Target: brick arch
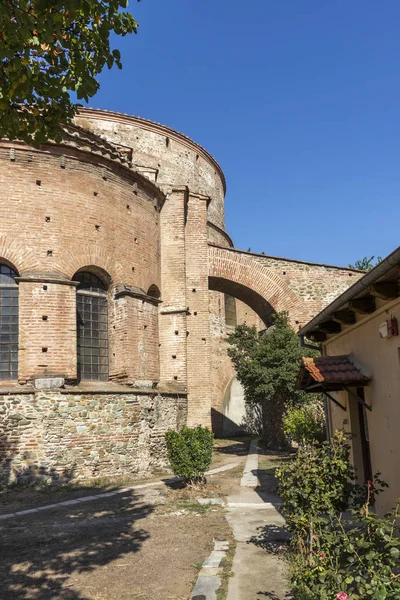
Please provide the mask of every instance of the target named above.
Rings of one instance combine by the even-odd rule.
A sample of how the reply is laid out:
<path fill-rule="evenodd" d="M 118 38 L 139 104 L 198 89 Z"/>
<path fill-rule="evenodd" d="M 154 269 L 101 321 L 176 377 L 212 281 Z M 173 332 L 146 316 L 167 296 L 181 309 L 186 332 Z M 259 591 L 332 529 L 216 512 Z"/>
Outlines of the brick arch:
<path fill-rule="evenodd" d="M 245 303 L 257 313 L 266 325 L 270 325 L 273 312 L 288 311 L 293 326 L 296 321 L 302 321 L 305 311 L 304 301 L 295 294 L 288 286 L 281 275 L 271 269 L 267 268 L 256 261 L 249 254 L 218 247 L 209 246 L 209 289 L 231 295 Z"/>
<path fill-rule="evenodd" d="M 117 284 L 124 281 L 122 270 L 122 267 L 101 248 L 93 246 L 89 246 L 87 247 L 83 247 L 78 255 L 71 252 L 66 252 L 63 257 L 62 272 L 70 279 L 72 279 L 74 274 L 79 271 L 86 269 L 95 268 L 99 269 L 108 275 L 110 279 L 109 284 Z"/>
<path fill-rule="evenodd" d="M 39 264 L 34 255 L 23 243 L 10 239 L 4 236 L 0 238 L 0 263 L 2 259 L 9 263 L 19 274 L 21 276 L 28 272 L 40 270 Z"/>

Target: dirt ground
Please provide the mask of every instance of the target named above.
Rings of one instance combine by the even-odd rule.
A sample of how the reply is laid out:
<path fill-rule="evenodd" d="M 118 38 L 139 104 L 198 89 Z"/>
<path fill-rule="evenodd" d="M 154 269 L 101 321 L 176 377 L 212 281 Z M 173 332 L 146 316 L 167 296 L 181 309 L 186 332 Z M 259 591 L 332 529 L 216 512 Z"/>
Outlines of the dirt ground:
<path fill-rule="evenodd" d="M 227 539 L 233 544 L 232 534 L 221 507 L 213 506 L 205 507 L 198 504 L 195 498 L 214 496 L 227 493 L 231 486 L 236 486 L 241 475 L 247 452 L 248 440 L 218 440 L 212 467 L 233 463 L 241 463 L 235 469 L 211 476 L 206 487 L 195 489 L 173 489 L 167 486 L 128 491 L 119 495 L 78 504 L 56 508 L 1 521 L 0 575 L 2 600 L 187 600 L 201 565 L 213 548 L 213 540 Z M 34 489 L 3 493 L 2 513 L 34 507 L 96 493 L 91 487 L 50 490 Z M 117 487 L 109 484 L 96 487 L 99 493 Z M 124 485 L 136 483 L 125 479 Z"/>

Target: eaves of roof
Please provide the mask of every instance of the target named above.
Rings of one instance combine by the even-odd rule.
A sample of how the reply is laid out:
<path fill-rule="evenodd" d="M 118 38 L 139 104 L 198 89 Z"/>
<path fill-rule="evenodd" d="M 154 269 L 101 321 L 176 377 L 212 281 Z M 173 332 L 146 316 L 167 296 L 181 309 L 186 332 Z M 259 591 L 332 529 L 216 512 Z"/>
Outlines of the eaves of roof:
<path fill-rule="evenodd" d="M 328 320 L 332 316 L 334 312 L 339 310 L 351 300 L 363 293 L 395 267 L 400 264 L 400 246 L 380 263 L 360 279 L 357 281 L 318 314 L 297 333 L 301 336 L 305 336 L 310 332 L 318 328 L 321 323 Z"/>

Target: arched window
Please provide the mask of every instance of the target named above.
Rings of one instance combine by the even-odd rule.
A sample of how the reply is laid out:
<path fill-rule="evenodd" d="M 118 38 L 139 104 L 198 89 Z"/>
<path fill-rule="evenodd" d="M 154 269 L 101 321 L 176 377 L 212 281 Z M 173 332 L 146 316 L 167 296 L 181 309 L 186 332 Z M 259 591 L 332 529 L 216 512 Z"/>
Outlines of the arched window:
<path fill-rule="evenodd" d="M 18 375 L 18 286 L 14 279 L 18 276 L 14 270 L 4 264 L 0 264 L 0 380 L 4 380 L 17 379 Z"/>
<path fill-rule="evenodd" d="M 97 276 L 90 272 L 78 272 L 73 279 L 80 282 L 77 288 L 77 347 L 78 373 L 81 380 L 93 380 L 108 381 L 108 326 L 107 303 L 107 289 L 105 285 Z"/>

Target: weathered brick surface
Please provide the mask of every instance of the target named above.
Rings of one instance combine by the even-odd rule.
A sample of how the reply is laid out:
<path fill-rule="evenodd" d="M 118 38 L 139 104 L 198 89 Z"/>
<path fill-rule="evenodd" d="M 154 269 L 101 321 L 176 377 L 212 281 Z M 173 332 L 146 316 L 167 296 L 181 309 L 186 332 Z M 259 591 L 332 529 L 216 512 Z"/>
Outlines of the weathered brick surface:
<path fill-rule="evenodd" d="M 51 148 L 47 151 L 30 151 L 26 146 L 15 144 L 15 160 L 10 162 L 10 151 L 8 147 L 0 147 L 0 183 L 2 191 L 2 201 L 0 205 L 0 255 L 14 264 L 20 275 L 35 271 L 60 274 L 70 280 L 79 269 L 93 265 L 107 273 L 114 284 L 123 283 L 135 285 L 146 291 L 153 284 L 160 286 L 160 256 L 158 200 L 155 196 L 157 190 L 140 179 L 132 172 L 99 157 L 65 148 L 65 168 L 60 167 L 60 156 Z"/>
<path fill-rule="evenodd" d="M 207 151 L 185 136 L 165 126 L 136 117 L 110 112 L 87 109 L 81 111 L 76 120 L 79 125 L 95 133 L 103 136 L 110 142 L 124 145 L 133 149 L 133 162 L 137 170 L 145 166 L 153 169 L 155 182 L 161 186 L 187 186 L 194 192 L 208 196 L 212 199 L 208 211 L 208 219 L 224 230 L 224 204 L 225 182 L 223 174 L 217 162 L 211 157 Z"/>
<path fill-rule="evenodd" d="M 201 424 L 211 426 L 211 400 L 210 369 L 211 365 L 210 344 L 208 274 L 207 217 L 207 206 L 208 198 L 200 195 L 189 194 L 185 233 L 186 267 L 186 302 L 189 309 L 187 320 L 187 376 L 189 397 L 188 398 L 188 425 L 194 425 Z"/>
<path fill-rule="evenodd" d="M 166 464 L 166 451 L 164 435 L 168 428 L 179 428 L 186 422 L 186 398 L 173 395 L 124 393 L 68 394 L 48 392 L 0 397 L 0 480 L 3 484 L 12 482 L 27 483 L 37 480 L 78 479 L 100 476 L 112 476 L 146 472 Z"/>
<path fill-rule="evenodd" d="M 161 380 L 168 383 L 174 382 L 186 389 L 187 383 L 187 318 L 186 285 L 185 244 L 185 222 L 188 197 L 186 187 L 169 189 L 161 214 L 161 228 L 162 250 L 161 254 L 162 304 L 160 308 L 159 322 L 160 336 L 160 368 Z"/>
<path fill-rule="evenodd" d="M 76 287 L 70 285 L 38 282 L 23 280 L 19 282 L 19 358 L 18 375 L 20 381 L 25 381 L 38 376 L 60 376 L 70 379 L 76 378 L 77 361 L 76 344 Z"/>
<path fill-rule="evenodd" d="M 232 293 L 253 308 L 262 319 L 265 315 L 269 317 L 272 312 L 288 311 L 293 325 L 296 329 L 307 322 L 325 306 L 363 275 L 350 269 L 347 269 L 267 257 L 209 244 L 209 272 L 212 288 L 220 292 L 225 288 L 228 293 Z"/>
<path fill-rule="evenodd" d="M 68 379 L 76 378 L 76 288 L 69 284 L 78 270 L 85 269 L 95 271 L 109 286 L 108 305 L 111 378 L 131 382 L 137 379 L 159 380 L 157 306 L 138 300 L 124 303 L 127 310 L 119 310 L 121 303 L 113 297 L 115 286 L 122 284 L 132 285 L 146 292 L 152 286 L 160 287 L 160 262 L 159 203 L 161 194 L 154 186 L 113 161 L 70 147 L 61 148 L 49 146 L 41 151 L 31 149 L 21 144 L 6 144 L 0 147 L 0 182 L 3 200 L 0 206 L 0 259 L 10 263 L 23 278 L 19 284 L 20 324 L 19 379 L 23 381 L 39 375 L 60 375 Z"/>
<path fill-rule="evenodd" d="M 147 301 L 127 295 L 116 298 L 113 302 L 111 294 L 109 316 L 109 344 L 111 352 L 110 361 L 110 379 L 118 382 L 133 383 L 138 380 L 151 380 L 156 383 L 160 380 L 159 357 L 158 314 L 158 306 Z"/>

